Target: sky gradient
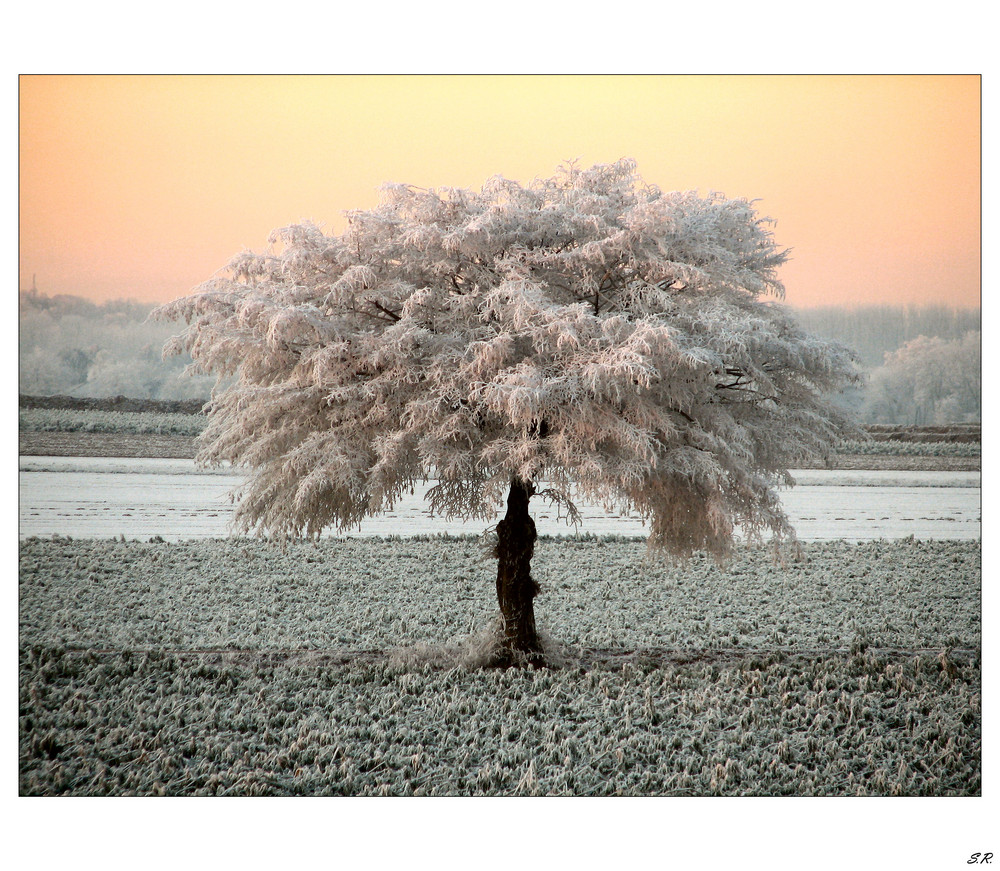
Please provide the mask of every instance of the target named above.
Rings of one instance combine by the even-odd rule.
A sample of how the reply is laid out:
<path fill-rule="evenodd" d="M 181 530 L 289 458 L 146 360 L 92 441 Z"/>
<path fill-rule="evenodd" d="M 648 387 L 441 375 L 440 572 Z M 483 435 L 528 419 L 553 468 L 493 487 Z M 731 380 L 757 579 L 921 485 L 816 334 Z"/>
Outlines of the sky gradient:
<path fill-rule="evenodd" d="M 760 212 L 776 219 L 776 242 L 794 250 L 781 273 L 791 306 L 917 303 L 977 307 L 980 302 L 980 80 L 978 76 L 21 76 L 19 83 L 19 287 L 30 288 L 33 275 L 43 294 L 71 293 L 99 301 L 124 297 L 159 303 L 186 294 L 244 248 L 261 250 L 271 229 L 308 218 L 339 232 L 344 210 L 374 206 L 383 181 L 476 188 L 497 173 L 524 182 L 551 175 L 563 160 L 578 158 L 582 166 L 634 157 L 645 180 L 668 190 L 716 191 L 757 200 Z"/>

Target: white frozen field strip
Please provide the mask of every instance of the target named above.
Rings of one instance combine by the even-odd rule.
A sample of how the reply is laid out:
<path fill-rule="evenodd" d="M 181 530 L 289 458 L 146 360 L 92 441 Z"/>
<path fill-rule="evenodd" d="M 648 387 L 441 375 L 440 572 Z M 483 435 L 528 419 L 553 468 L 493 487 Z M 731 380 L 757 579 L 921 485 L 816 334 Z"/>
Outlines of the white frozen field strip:
<path fill-rule="evenodd" d="M 27 457 L 20 460 L 19 515 L 20 537 L 66 534 L 75 538 L 147 538 L 158 535 L 167 540 L 225 537 L 231 533 L 232 506 L 228 494 L 242 482 L 242 476 L 226 470 L 200 470 L 191 460 L 54 457 Z M 981 537 L 979 472 L 876 472 L 805 470 L 794 474 L 799 485 L 782 493 L 783 502 L 801 540 L 867 540 L 913 536 L 919 539 L 972 539 Z M 458 534 L 479 534 L 487 524 L 480 521 L 462 522 L 431 516 L 423 497 L 426 486 L 401 500 L 392 512 L 367 521 L 351 535 L 368 536 Z M 607 515 L 599 506 L 580 505 L 583 522 L 576 531 L 596 535 L 643 536 L 648 532 L 636 516 Z M 540 499 L 532 508 L 540 535 L 572 534 L 575 530 L 558 519 L 555 507 Z"/>
<path fill-rule="evenodd" d="M 969 488 L 979 488 L 981 484 L 981 471 L 957 471 L 833 470 L 806 469 L 790 471 L 798 486 L 902 487 Z"/>

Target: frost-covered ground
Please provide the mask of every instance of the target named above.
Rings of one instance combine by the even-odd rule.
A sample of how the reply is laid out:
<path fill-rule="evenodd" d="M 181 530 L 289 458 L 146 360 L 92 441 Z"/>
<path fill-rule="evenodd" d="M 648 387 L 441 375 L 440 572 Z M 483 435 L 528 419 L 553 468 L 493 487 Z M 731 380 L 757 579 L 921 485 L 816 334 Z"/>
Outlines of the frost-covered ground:
<path fill-rule="evenodd" d="M 199 537 L 224 537 L 229 533 L 232 509 L 227 496 L 243 479 L 225 471 L 197 470 L 192 460 L 83 457 L 21 457 L 20 462 L 19 520 L 21 537 L 58 534 L 76 537 L 109 537 L 183 539 Z M 871 540 L 912 536 L 919 538 L 974 539 L 980 537 L 980 472 L 934 472 L 803 470 L 794 473 L 799 485 L 781 495 L 801 540 Z M 465 522 L 432 517 L 422 496 L 427 487 L 418 487 L 413 495 L 404 496 L 393 511 L 367 521 L 354 534 L 382 536 L 424 534 L 479 534 L 485 524 L 481 521 Z M 639 518 L 607 513 L 600 506 L 580 505 L 583 521 L 579 533 L 641 536 L 647 533 Z M 560 519 L 555 508 L 536 498 L 531 508 L 541 534 L 574 534 Z"/>
<path fill-rule="evenodd" d="M 29 539 L 20 544 L 20 790 L 22 794 L 675 795 L 978 795 L 981 789 L 980 542 L 807 543 L 802 559 L 775 565 L 766 552 L 744 549 L 726 569 L 700 557 L 679 568 L 648 562 L 643 543 L 625 540 L 540 540 L 533 566 L 543 590 L 535 611 L 560 668 L 535 672 L 477 670 L 464 665 L 495 610 L 491 565 L 474 539 L 328 540 L 281 549 L 243 540 L 158 543 Z"/>
<path fill-rule="evenodd" d="M 205 428 L 208 418 L 203 415 L 181 413 L 105 411 L 49 408 L 20 408 L 19 413 L 19 430 L 23 432 L 63 432 L 82 433 L 143 434 L 198 436 Z"/>

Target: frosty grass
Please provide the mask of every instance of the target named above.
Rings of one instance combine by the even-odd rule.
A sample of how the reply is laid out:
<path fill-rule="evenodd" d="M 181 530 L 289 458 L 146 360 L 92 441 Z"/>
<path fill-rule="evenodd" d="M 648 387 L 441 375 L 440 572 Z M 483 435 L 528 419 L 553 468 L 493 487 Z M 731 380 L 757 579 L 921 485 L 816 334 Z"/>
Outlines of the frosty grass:
<path fill-rule="evenodd" d="M 476 539 L 333 540 L 281 549 L 251 540 L 152 543 L 29 539 L 20 545 L 20 791 L 21 795 L 977 795 L 981 794 L 980 542 L 821 543 L 805 545 L 803 559 L 775 565 L 768 552 L 744 549 L 726 569 L 703 557 L 675 569 L 646 561 L 644 543 L 628 540 L 539 540 L 532 568 L 543 589 L 535 611 L 558 667 L 537 671 L 477 670 L 473 651 L 496 609 L 491 568 Z"/>
<path fill-rule="evenodd" d="M 19 410 L 19 430 L 23 432 L 87 432 L 117 434 L 151 434 L 193 436 L 199 436 L 208 422 L 204 415 L 160 412 L 121 412 L 87 409 L 83 410 L 63 409 L 29 408 Z"/>

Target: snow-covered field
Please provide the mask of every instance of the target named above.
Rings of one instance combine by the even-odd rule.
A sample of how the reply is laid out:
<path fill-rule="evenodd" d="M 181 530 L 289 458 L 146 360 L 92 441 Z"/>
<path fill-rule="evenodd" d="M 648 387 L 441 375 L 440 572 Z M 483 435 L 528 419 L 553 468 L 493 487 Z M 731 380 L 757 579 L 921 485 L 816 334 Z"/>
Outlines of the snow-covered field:
<path fill-rule="evenodd" d="M 458 524 L 429 517 L 420 492 L 356 533 L 281 549 L 247 537 L 226 539 L 232 510 L 226 495 L 241 479 L 225 471 L 198 471 L 191 460 L 25 457 L 20 458 L 19 665 L 19 790 L 22 795 L 534 795 L 979 795 L 981 791 L 981 620 L 980 473 L 803 470 L 783 499 L 804 543 L 803 557 L 776 564 L 765 550 L 743 547 L 725 568 L 701 556 L 675 567 L 647 560 L 639 521 L 585 506 L 580 539 L 544 537 L 537 545 L 532 571 L 543 588 L 535 610 L 556 668 L 534 672 L 479 670 L 475 656 L 495 616 L 495 565 L 481 552 L 482 523 Z M 542 501 L 532 507 L 542 536 L 573 534 Z"/>
<path fill-rule="evenodd" d="M 645 561 L 645 547 L 634 540 L 541 540 L 532 568 L 543 589 L 535 611 L 560 667 L 533 672 L 463 668 L 494 611 L 493 568 L 474 539 L 341 539 L 281 548 L 247 540 L 152 542 L 27 540 L 20 544 L 20 794 L 345 795 L 977 795 L 981 793 L 980 552 L 979 542 L 806 543 L 802 559 L 775 565 L 765 550 L 742 549 L 727 568 L 699 556 L 680 568 Z"/>
<path fill-rule="evenodd" d="M 87 538 L 119 537 L 147 539 L 156 535 L 171 541 L 193 538 L 227 537 L 233 510 L 227 496 L 242 480 L 231 472 L 198 470 L 192 460 L 85 457 L 21 457 L 20 462 L 19 524 L 21 537 L 58 534 Z M 855 541 L 900 538 L 978 539 L 980 535 L 980 472 L 920 472 L 805 470 L 796 472 L 797 486 L 783 492 L 783 501 L 802 541 L 843 539 Z M 367 521 L 351 535 L 374 536 L 451 534 L 480 534 L 483 522 L 448 521 L 430 515 L 421 488 L 400 502 L 394 511 Z M 646 531 L 638 518 L 608 514 L 599 507 L 583 505 L 580 534 L 644 536 Z M 535 499 L 532 510 L 541 535 L 572 535 L 573 529 L 558 519 L 555 508 Z"/>

